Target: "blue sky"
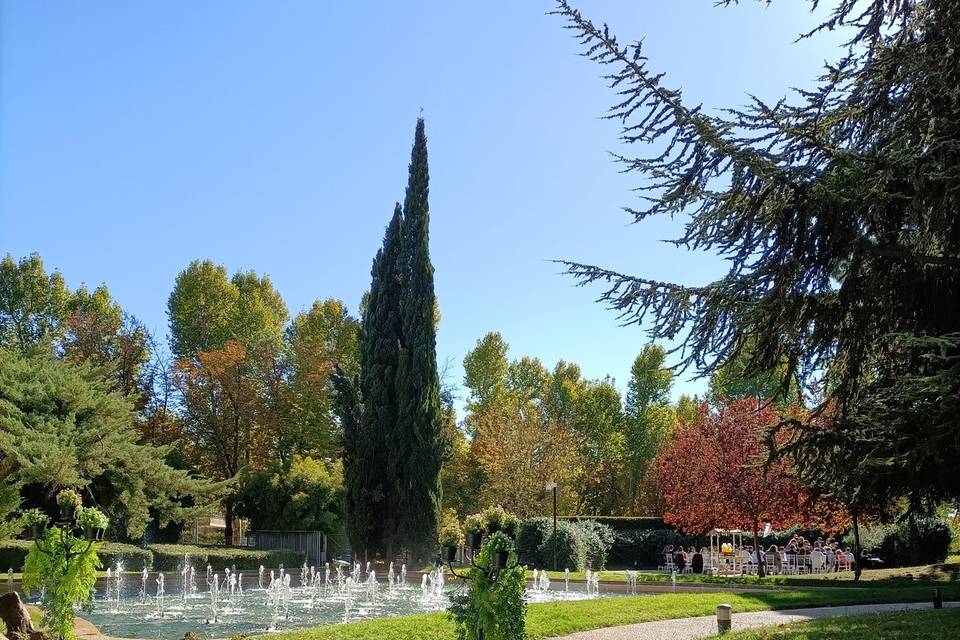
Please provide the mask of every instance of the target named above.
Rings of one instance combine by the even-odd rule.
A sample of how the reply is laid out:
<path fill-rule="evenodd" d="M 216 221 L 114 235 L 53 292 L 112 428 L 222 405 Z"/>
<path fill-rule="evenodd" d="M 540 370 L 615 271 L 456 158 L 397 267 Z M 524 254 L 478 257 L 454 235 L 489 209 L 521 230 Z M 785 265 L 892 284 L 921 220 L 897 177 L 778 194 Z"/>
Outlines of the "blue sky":
<path fill-rule="evenodd" d="M 724 265 L 713 256 L 684 252 L 658 241 L 677 236 L 679 223 L 664 219 L 633 225 L 620 208 L 632 203 L 639 176 L 621 176 L 607 154 L 616 148 L 617 124 L 600 118 L 612 100 L 596 65 L 584 59 L 546 0 L 323 3 L 312 1 L 29 2 L 0 0 L 0 251 L 20 256 L 36 251 L 72 285 L 106 283 L 121 304 L 161 335 L 166 333 L 166 302 L 177 272 L 197 257 L 270 275 L 294 314 L 317 298 L 340 297 L 355 311 L 395 200 L 402 199 L 415 120 L 423 107 L 431 162 L 431 248 L 442 318 L 438 336 L 438 359 L 452 359 L 451 380 L 461 382 L 463 356 L 487 331 L 501 331 L 515 356 L 535 355 L 551 366 L 559 357 L 579 363 L 588 378 L 612 375 L 624 386 L 633 357 L 647 340 L 641 329 L 618 327 L 615 315 L 592 302 L 599 291 L 575 287 L 549 259 L 563 258 L 596 263 L 649 277 L 686 283 L 706 282 L 721 275 Z M 743 105 L 748 92 L 774 100 L 794 86 L 809 86 L 825 60 L 837 57 L 836 35 L 792 44 L 797 34 L 814 24 L 805 2 L 790 0 L 717 9 L 711 0 L 580 1 L 576 5 L 596 22 L 608 22 L 623 41 L 643 38 L 651 67 L 667 72 L 667 82 L 709 109 Z M 674 393 L 703 389 L 686 374 Z"/>

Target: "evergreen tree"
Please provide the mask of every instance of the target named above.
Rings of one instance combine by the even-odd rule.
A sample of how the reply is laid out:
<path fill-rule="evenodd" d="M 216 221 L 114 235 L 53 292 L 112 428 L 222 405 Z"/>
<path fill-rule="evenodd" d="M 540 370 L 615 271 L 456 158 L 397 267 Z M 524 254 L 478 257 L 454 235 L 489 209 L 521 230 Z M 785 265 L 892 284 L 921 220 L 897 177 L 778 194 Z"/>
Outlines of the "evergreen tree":
<path fill-rule="evenodd" d="M 424 122 L 421 117 L 417 122 L 404 204 L 401 256 L 401 345 L 396 385 L 399 408 L 396 430 L 388 441 L 390 455 L 396 457 L 397 467 L 392 489 L 398 495 L 397 538 L 401 546 L 419 555 L 435 546 L 441 499 L 440 474 L 442 464 L 447 454 L 443 433 L 443 414 L 435 346 L 435 299 L 432 266 L 429 255 L 428 163 Z"/>
<path fill-rule="evenodd" d="M 648 154 L 618 156 L 627 172 L 642 172 L 647 179 L 645 207 L 630 212 L 639 220 L 659 214 L 689 216 L 679 247 L 717 252 L 727 259 L 730 271 L 717 281 L 694 287 L 637 277 L 586 264 L 568 263 L 568 271 L 583 283 L 603 282 L 602 298 L 628 322 L 649 321 L 653 338 L 679 338 L 684 361 L 708 376 L 729 360 L 748 355 L 738 376 L 748 378 L 779 370 L 778 395 L 796 381 L 807 385 L 828 371 L 819 406 L 810 415 L 833 414 L 829 430 L 807 419 L 790 425 L 794 439 L 786 448 L 804 480 L 825 487 L 850 486 L 826 476 L 834 469 L 850 470 L 852 479 L 883 477 L 872 484 L 910 497 L 915 504 L 960 496 L 960 412 L 956 403 L 960 350 L 960 90 L 960 4 L 954 0 L 876 1 L 836 0 L 830 18 L 810 32 L 847 28 L 853 36 L 838 62 L 827 65 L 818 86 L 772 104 L 755 99 L 748 107 L 715 115 L 687 104 L 680 91 L 666 86 L 663 74 L 651 70 L 640 43 L 623 46 L 606 26 L 596 26 L 563 0 L 556 11 L 585 46 L 585 54 L 610 70 L 606 76 L 619 95 L 607 116 L 623 123 L 622 141 L 652 145 Z M 850 465 L 834 465 L 823 457 L 834 451 L 848 452 Z"/>
<path fill-rule="evenodd" d="M 402 211 L 398 202 L 386 231 L 382 247 L 375 257 L 371 271 L 372 283 L 363 313 L 359 339 L 360 357 L 359 394 L 362 401 L 359 410 L 359 422 L 352 428 L 344 423 L 344 474 L 347 491 L 349 531 L 352 543 L 358 551 L 379 551 L 396 530 L 397 494 L 387 483 L 387 478 L 394 478 L 398 455 L 388 447 L 397 427 L 398 403 L 396 384 L 400 346 L 401 326 L 400 307 L 401 287 L 400 264 L 402 237 Z"/>

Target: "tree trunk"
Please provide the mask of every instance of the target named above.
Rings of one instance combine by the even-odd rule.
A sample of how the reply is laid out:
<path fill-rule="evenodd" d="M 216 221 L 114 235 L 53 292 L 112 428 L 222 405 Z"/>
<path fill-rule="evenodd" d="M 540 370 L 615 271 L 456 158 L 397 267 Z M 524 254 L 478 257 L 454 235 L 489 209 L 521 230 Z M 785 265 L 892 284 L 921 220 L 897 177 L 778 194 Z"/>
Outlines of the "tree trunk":
<path fill-rule="evenodd" d="M 862 571 L 862 554 L 858 522 L 858 514 L 855 512 L 851 512 L 854 538 L 854 567 L 855 571 L 854 576 L 854 582 L 859 581 Z"/>
<path fill-rule="evenodd" d="M 762 579 L 765 575 L 764 564 L 764 554 L 762 550 L 762 546 L 759 535 L 759 522 L 755 520 L 754 523 L 754 530 L 753 530 L 755 546 L 755 551 L 757 559 L 757 565 L 758 577 Z"/>
<path fill-rule="evenodd" d="M 225 546 L 233 546 L 233 538 L 234 528 L 233 526 L 234 510 L 233 498 L 227 498 L 224 503 L 225 511 Z"/>
<path fill-rule="evenodd" d="M 29 640 L 33 638 L 42 637 L 41 633 L 35 630 L 28 610 L 16 592 L 9 592 L 0 597 L 0 618 L 6 627 L 6 634 L 10 640 Z"/>

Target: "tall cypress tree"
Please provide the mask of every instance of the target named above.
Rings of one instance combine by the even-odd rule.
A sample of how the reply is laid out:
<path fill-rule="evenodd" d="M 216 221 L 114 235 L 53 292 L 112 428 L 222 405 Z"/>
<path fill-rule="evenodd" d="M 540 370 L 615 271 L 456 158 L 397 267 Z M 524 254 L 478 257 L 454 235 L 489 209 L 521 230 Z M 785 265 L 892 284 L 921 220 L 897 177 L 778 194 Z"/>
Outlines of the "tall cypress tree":
<path fill-rule="evenodd" d="M 435 298 L 432 266 L 429 255 L 429 173 L 424 122 L 421 117 L 417 122 L 403 212 L 400 313 L 401 317 L 401 344 L 396 386 L 399 411 L 394 437 L 390 441 L 392 455 L 396 456 L 397 466 L 394 484 L 398 498 L 397 539 L 404 548 L 421 557 L 435 545 L 441 498 L 439 478 L 444 456 L 440 391 L 435 344 Z"/>
<path fill-rule="evenodd" d="M 359 342 L 361 370 L 359 384 L 362 400 L 359 424 L 353 432 L 345 432 L 345 479 L 347 484 L 349 529 L 352 544 L 368 551 L 381 551 L 396 530 L 397 493 L 390 479 L 395 477 L 396 456 L 388 446 L 396 429 L 398 417 L 398 401 L 396 383 L 400 346 L 401 325 L 400 308 L 401 283 L 402 213 L 398 202 L 385 233 L 384 241 L 373 262 L 371 287 L 363 317 Z"/>

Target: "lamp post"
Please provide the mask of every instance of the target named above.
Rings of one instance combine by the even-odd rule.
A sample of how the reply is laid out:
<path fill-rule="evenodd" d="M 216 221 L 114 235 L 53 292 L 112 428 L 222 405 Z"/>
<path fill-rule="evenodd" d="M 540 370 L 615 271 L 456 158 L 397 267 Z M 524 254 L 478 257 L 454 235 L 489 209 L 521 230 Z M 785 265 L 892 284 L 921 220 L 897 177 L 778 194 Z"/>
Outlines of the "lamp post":
<path fill-rule="evenodd" d="M 555 481 L 551 481 L 545 484 L 545 491 L 552 491 L 553 497 L 553 535 L 556 539 L 557 529 L 557 484 Z M 557 562 L 557 545 L 555 539 L 554 544 L 554 569 L 558 571 Z"/>

